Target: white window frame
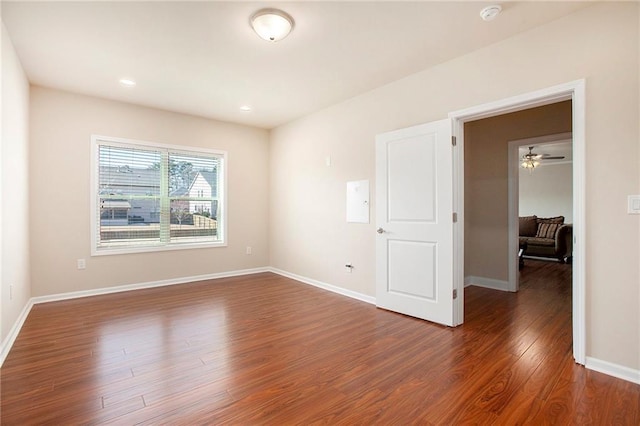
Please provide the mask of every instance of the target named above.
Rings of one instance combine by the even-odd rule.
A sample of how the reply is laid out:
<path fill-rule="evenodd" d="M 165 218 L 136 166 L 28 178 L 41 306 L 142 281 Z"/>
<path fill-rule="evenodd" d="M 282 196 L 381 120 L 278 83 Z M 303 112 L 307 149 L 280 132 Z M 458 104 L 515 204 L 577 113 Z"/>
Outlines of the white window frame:
<path fill-rule="evenodd" d="M 228 153 L 225 151 L 177 145 L 173 145 L 114 137 L 97 135 L 91 135 L 90 216 L 91 256 L 113 255 L 190 249 L 218 247 L 227 247 L 227 181 Z M 98 191 L 99 175 L 99 168 L 98 153 L 101 143 L 135 148 L 167 150 L 187 154 L 212 154 L 222 159 L 222 166 L 218 171 L 218 202 L 221 219 L 219 217 L 217 229 L 218 241 L 212 241 L 188 243 L 165 243 L 146 246 L 130 246 L 114 248 L 98 248 L 98 236 L 100 223 L 99 214 L 99 195 Z M 170 198 L 169 194 L 165 194 L 166 198 Z"/>

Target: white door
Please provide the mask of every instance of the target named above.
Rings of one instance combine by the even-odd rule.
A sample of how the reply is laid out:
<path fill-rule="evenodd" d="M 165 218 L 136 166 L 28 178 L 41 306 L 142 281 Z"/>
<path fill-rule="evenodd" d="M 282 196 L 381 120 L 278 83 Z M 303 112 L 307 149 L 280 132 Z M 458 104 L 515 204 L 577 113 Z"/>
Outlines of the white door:
<path fill-rule="evenodd" d="M 378 307 L 450 326 L 454 325 L 453 308 L 453 168 L 450 119 L 444 120 L 381 134 L 376 137 L 376 217 L 378 232 L 376 244 L 376 302 Z"/>

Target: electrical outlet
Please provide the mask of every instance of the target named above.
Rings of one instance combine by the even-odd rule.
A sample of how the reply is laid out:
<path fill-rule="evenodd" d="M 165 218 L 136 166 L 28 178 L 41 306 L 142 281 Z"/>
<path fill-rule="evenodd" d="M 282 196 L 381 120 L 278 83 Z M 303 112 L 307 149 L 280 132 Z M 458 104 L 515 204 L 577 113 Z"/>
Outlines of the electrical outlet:
<path fill-rule="evenodd" d="M 346 265 L 345 263 L 346 272 L 348 273 L 352 273 L 353 269 L 353 265 L 351 263 L 347 263 Z"/>
<path fill-rule="evenodd" d="M 251 255 L 252 253 L 252 248 L 251 246 L 247 246 L 246 249 L 246 253 L 247 255 Z"/>
<path fill-rule="evenodd" d="M 86 263 L 85 259 L 77 259 L 77 269 L 81 270 L 86 268 Z"/>

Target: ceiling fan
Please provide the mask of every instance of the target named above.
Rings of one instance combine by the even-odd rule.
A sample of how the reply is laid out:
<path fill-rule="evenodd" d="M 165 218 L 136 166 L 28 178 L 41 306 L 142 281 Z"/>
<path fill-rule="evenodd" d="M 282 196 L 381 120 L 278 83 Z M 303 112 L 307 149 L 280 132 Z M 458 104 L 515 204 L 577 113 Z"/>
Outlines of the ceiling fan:
<path fill-rule="evenodd" d="M 534 146 L 529 146 L 529 152 L 524 155 L 523 154 L 521 166 L 530 170 L 531 171 L 536 167 L 540 165 L 540 161 L 543 160 L 564 159 L 566 156 L 552 156 L 548 154 L 537 154 L 533 152 Z"/>

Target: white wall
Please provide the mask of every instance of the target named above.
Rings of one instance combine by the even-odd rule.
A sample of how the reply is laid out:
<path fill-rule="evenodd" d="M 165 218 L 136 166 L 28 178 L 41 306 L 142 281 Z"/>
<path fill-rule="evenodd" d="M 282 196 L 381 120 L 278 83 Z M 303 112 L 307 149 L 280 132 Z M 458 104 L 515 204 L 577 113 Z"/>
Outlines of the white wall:
<path fill-rule="evenodd" d="M 264 130 L 64 92 L 32 86 L 30 116 L 31 216 L 32 293 L 37 296 L 197 276 L 268 266 L 268 132 Z M 228 196 L 228 247 L 221 247 L 120 255 L 90 256 L 90 143 L 92 134 L 171 144 L 224 150 L 228 152 L 227 172 Z M 77 270 L 76 259 L 86 259 L 86 270 Z M 245 255 L 245 248 L 252 245 L 252 255 Z"/>
<path fill-rule="evenodd" d="M 572 179 L 572 163 L 552 164 L 542 165 L 531 172 L 522 168 L 519 169 L 519 216 L 537 215 L 539 217 L 552 217 L 561 215 L 565 217 L 565 223 L 573 223 L 573 217 L 572 198 L 573 194 Z"/>
<path fill-rule="evenodd" d="M 29 102 L 29 84 L 4 25 L 2 24 L 1 59 L 2 103 L 1 176 L 0 191 L 1 207 L 1 244 L 0 261 L 1 267 L 0 298 L 1 314 L 0 341 L 4 341 L 31 296 L 29 246 L 29 227 L 28 219 L 30 207 L 28 202 L 29 184 L 28 150 Z"/>
<path fill-rule="evenodd" d="M 378 133 L 444 118 L 450 112 L 584 78 L 586 82 L 586 210 L 586 278 L 587 356 L 640 370 L 640 240 L 640 216 L 626 215 L 626 195 L 640 192 L 638 174 L 639 142 L 639 22 L 638 3 L 597 3 L 561 19 L 382 87 L 273 130 L 271 140 L 271 192 L 270 237 L 272 266 L 368 295 L 375 295 L 375 215 L 369 225 L 345 224 L 344 183 L 349 180 L 367 179 L 375 183 L 374 138 Z M 351 275 L 344 272 L 345 261 L 351 261 L 355 267 Z M 324 166 L 325 155 L 332 155 L 332 167 Z"/>

